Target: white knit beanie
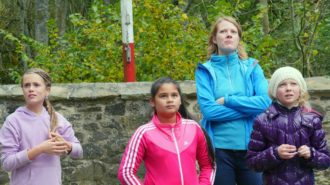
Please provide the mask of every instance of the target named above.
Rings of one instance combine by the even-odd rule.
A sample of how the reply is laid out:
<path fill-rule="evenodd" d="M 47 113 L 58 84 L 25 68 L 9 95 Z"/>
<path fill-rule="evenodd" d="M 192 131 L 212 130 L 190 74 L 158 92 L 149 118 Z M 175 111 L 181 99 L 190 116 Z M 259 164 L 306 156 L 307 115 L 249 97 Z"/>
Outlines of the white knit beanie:
<path fill-rule="evenodd" d="M 271 77 L 270 81 L 269 82 L 269 94 L 271 99 L 276 99 L 276 94 L 278 86 L 279 85 L 281 81 L 288 79 L 294 79 L 299 85 L 302 93 L 307 91 L 307 86 L 305 81 L 300 71 L 292 67 L 288 66 L 284 67 L 282 67 L 276 70 Z"/>

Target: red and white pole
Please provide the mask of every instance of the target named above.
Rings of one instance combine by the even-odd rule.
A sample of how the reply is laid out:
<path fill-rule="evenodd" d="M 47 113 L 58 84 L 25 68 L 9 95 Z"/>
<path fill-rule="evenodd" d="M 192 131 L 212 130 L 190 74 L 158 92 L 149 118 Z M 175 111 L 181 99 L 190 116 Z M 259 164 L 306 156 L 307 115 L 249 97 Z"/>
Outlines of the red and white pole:
<path fill-rule="evenodd" d="M 121 0 L 121 8 L 122 32 L 123 52 L 124 72 L 124 78 L 125 82 L 132 82 L 136 81 L 135 74 L 134 52 L 134 45 L 133 24 L 132 4 L 132 0 Z"/>

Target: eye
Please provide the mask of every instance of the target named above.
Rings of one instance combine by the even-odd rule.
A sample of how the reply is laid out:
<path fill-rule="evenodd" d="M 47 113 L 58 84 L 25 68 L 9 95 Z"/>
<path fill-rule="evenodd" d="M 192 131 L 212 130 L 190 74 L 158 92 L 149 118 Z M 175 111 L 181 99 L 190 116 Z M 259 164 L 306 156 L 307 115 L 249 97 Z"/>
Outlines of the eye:
<path fill-rule="evenodd" d="M 159 97 L 162 98 L 166 98 L 168 96 L 165 94 L 160 94 Z"/>
<path fill-rule="evenodd" d="M 281 83 L 277 86 L 282 87 L 286 85 L 286 83 Z"/>
<path fill-rule="evenodd" d="M 38 87 L 41 85 L 38 83 L 33 83 L 33 86 Z"/>
<path fill-rule="evenodd" d="M 23 84 L 23 88 L 29 88 L 31 86 L 30 83 L 25 83 L 27 84 Z"/>
<path fill-rule="evenodd" d="M 236 34 L 238 32 L 235 30 L 233 30 L 230 32 Z"/>

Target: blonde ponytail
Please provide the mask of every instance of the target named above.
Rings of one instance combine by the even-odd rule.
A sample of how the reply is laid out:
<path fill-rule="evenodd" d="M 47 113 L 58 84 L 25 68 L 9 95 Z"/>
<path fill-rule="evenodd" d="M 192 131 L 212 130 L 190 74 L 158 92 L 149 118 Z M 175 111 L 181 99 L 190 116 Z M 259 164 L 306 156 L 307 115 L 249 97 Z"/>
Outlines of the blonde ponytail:
<path fill-rule="evenodd" d="M 47 97 L 44 101 L 44 104 L 43 104 L 46 109 L 48 112 L 50 116 L 50 130 L 51 132 L 55 132 L 57 128 L 58 124 L 57 117 L 55 110 L 48 99 Z"/>

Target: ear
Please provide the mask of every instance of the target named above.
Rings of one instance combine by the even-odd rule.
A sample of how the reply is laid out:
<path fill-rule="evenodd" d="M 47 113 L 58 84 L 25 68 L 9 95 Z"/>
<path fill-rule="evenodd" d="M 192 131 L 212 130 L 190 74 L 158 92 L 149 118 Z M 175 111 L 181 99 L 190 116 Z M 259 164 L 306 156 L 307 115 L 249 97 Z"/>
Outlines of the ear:
<path fill-rule="evenodd" d="M 46 92 L 47 90 L 46 95 L 47 96 L 49 96 L 51 89 L 51 87 L 46 87 Z"/>
<path fill-rule="evenodd" d="M 215 36 L 212 36 L 212 40 L 213 44 L 217 45 L 216 38 Z"/>
<path fill-rule="evenodd" d="M 155 103 L 153 98 L 152 97 L 149 101 L 149 102 L 152 108 L 153 107 L 154 108 L 155 107 Z"/>

